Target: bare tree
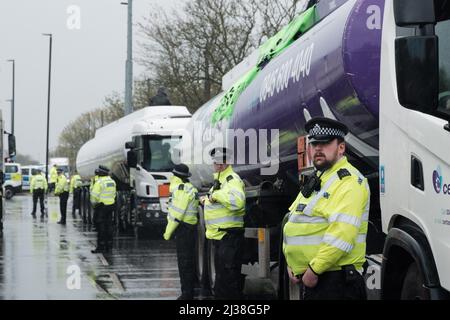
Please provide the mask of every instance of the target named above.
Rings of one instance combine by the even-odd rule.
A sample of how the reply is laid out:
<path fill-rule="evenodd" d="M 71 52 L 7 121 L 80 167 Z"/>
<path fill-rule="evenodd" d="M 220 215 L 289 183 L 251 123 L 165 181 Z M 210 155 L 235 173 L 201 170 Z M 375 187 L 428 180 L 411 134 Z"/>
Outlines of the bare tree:
<path fill-rule="evenodd" d="M 142 52 L 140 62 L 147 67 L 155 82 L 168 87 L 171 92 L 171 100 L 178 104 L 186 105 L 193 111 L 221 91 L 221 83 L 223 75 L 248 55 L 254 47 L 255 41 L 256 5 L 248 1 L 232 0 L 192 0 L 185 5 L 182 15 L 175 12 L 169 17 L 164 11 L 160 11 L 157 16 L 153 16 L 140 26 L 141 31 L 149 41 L 141 44 Z"/>

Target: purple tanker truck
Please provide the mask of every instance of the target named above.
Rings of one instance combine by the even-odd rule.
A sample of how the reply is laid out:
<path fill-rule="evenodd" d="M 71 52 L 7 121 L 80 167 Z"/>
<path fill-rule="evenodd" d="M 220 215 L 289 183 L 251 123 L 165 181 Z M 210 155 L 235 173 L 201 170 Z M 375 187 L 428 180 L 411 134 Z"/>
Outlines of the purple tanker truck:
<path fill-rule="evenodd" d="M 298 168 L 299 137 L 304 136 L 304 123 L 315 116 L 329 117 L 345 123 L 351 130 L 347 138 L 349 160 L 369 179 L 371 190 L 370 220 L 367 241 L 368 262 L 366 271 L 368 289 L 385 299 L 438 298 L 448 297 L 450 278 L 444 271 L 450 269 L 450 186 L 450 135 L 448 123 L 450 114 L 450 0 L 323 0 L 308 2 L 313 23 L 303 30 L 292 43 L 258 69 L 224 117 L 216 118 L 217 111 L 233 82 L 253 68 L 259 62 L 255 54 L 225 77 L 230 85 L 224 84 L 224 92 L 204 105 L 194 114 L 183 139 L 181 150 L 182 161 L 188 163 L 193 174 L 192 183 L 205 193 L 212 185 L 212 167 L 207 155 L 212 147 L 221 145 L 234 149 L 234 168 L 246 184 L 246 212 L 245 223 L 247 239 L 242 271 L 247 275 L 246 292 L 250 295 L 260 287 L 254 283 L 272 284 L 273 292 L 281 299 L 293 298 L 281 249 L 281 225 L 289 206 L 299 191 L 302 174 L 308 174 L 308 168 Z M 204 239 L 204 225 L 202 221 L 200 228 L 198 268 L 204 290 L 210 289 L 214 278 L 212 246 Z"/>

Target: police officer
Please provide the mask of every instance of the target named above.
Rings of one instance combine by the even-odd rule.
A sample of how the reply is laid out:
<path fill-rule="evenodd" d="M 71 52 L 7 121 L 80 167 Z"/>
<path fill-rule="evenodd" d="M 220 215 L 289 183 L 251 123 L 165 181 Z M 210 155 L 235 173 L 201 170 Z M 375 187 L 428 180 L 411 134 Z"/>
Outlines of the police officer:
<path fill-rule="evenodd" d="M 366 299 L 365 284 L 361 274 L 365 259 L 370 193 L 367 181 L 356 168 L 352 166 L 344 155 L 346 147 L 344 137 L 349 132 L 345 125 L 337 121 L 326 118 L 313 118 L 305 124 L 305 129 L 309 136 L 309 154 L 317 171 L 308 179 L 290 209 L 289 218 L 283 229 L 284 235 L 283 251 L 287 262 L 289 278 L 294 283 L 300 284 L 301 297 L 306 300 L 343 299 Z"/>
<path fill-rule="evenodd" d="M 113 230 L 112 222 L 113 212 L 115 208 L 116 188 L 116 183 L 109 175 L 109 169 L 104 166 L 99 166 L 98 171 L 98 176 L 99 176 L 92 189 L 90 200 L 95 212 L 97 223 L 98 234 L 97 237 L 97 249 L 90 251 L 93 253 L 98 253 L 109 252 L 112 250 Z"/>
<path fill-rule="evenodd" d="M 57 170 L 57 166 L 58 165 L 54 164 L 50 171 L 50 177 L 48 187 L 48 191 L 49 193 L 54 191 L 55 190 L 55 186 L 57 182 L 58 176 Z"/>
<path fill-rule="evenodd" d="M 66 223 L 66 219 L 67 205 L 69 194 L 69 184 L 66 177 L 65 176 L 62 168 L 58 168 L 57 171 L 57 175 L 58 173 L 55 189 L 55 196 L 59 196 L 60 200 L 60 210 L 61 218 L 58 224 L 65 225 Z"/>
<path fill-rule="evenodd" d="M 80 176 L 76 170 L 75 169 L 74 173 L 71 178 L 70 183 L 70 188 L 69 192 L 73 194 L 72 213 L 73 217 L 75 214 L 76 209 L 80 210 L 80 201 L 81 191 L 82 181 Z"/>
<path fill-rule="evenodd" d="M 94 176 L 90 178 L 89 195 L 91 195 L 92 191 L 93 188 L 99 177 L 99 170 L 97 167 L 94 172 Z M 89 212 L 88 222 L 91 223 L 94 225 L 94 229 L 97 229 L 97 221 L 96 212 L 97 211 L 93 210 L 93 215 L 92 220 Z M 84 218 L 84 223 L 86 223 L 87 222 Z"/>
<path fill-rule="evenodd" d="M 32 173 L 33 175 L 31 179 L 30 188 L 30 192 L 33 197 L 33 209 L 32 214 L 33 218 L 36 218 L 36 212 L 38 198 L 40 202 L 41 218 L 44 218 L 45 213 L 44 202 L 44 195 L 48 188 L 47 180 L 41 173 L 41 169 L 32 169 Z"/>
<path fill-rule="evenodd" d="M 230 150 L 226 148 L 214 148 L 210 153 L 214 163 L 214 185 L 207 197 L 202 197 L 201 201 L 204 206 L 204 212 L 206 228 L 206 237 L 214 242 L 215 250 L 215 265 L 216 275 L 214 293 L 216 299 L 238 299 L 242 298 L 241 256 L 244 239 L 244 227 L 245 199 L 244 184 L 240 178 L 233 170 L 229 163 L 232 159 L 232 155 Z"/>
<path fill-rule="evenodd" d="M 195 253 L 196 227 L 198 220 L 198 190 L 190 183 L 188 179 L 191 175 L 187 166 L 183 164 L 175 165 L 173 172 L 174 176 L 171 178 L 170 187 L 170 192 L 171 196 L 168 211 L 168 223 L 164 235 L 164 240 L 169 240 L 174 233 L 176 241 L 178 266 L 182 293 L 178 300 L 191 300 L 194 298 L 195 272 Z"/>

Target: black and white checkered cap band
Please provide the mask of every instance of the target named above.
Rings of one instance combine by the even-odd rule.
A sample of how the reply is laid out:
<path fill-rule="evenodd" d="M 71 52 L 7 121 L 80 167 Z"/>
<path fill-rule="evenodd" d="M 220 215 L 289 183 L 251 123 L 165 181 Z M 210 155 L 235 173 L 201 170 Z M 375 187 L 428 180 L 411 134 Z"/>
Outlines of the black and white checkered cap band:
<path fill-rule="evenodd" d="M 339 129 L 326 127 L 322 127 L 318 124 L 317 124 L 310 130 L 309 135 L 310 136 L 312 137 L 317 136 L 332 136 L 345 137 L 345 132 Z"/>

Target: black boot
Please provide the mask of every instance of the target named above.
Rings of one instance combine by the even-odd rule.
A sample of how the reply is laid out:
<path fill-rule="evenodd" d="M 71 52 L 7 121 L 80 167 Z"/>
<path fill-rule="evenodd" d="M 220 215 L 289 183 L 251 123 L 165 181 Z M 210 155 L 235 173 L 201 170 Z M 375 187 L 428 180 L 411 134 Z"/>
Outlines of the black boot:
<path fill-rule="evenodd" d="M 95 250 L 91 250 L 91 253 L 95 254 L 100 253 L 104 253 L 105 251 L 103 248 L 99 247 L 98 246 Z"/>

